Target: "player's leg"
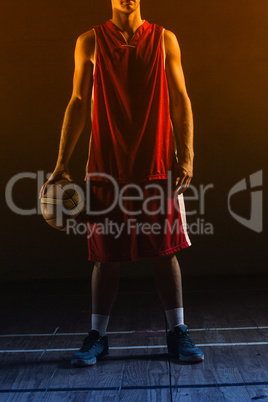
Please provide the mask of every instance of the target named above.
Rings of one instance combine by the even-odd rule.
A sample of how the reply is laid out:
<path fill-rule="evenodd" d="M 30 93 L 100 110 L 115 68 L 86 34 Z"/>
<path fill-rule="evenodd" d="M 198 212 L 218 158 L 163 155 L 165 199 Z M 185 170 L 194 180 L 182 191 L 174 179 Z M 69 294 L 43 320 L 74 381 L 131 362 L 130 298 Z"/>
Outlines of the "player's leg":
<path fill-rule="evenodd" d="M 105 335 L 109 320 L 111 310 L 117 295 L 119 286 L 119 281 L 120 263 L 101 263 L 97 262 L 94 266 L 92 274 L 91 286 L 92 288 L 92 306 L 91 329 L 87 337 L 83 341 L 83 347 L 71 357 L 71 363 L 75 366 L 89 366 L 95 364 L 98 358 L 102 357 L 108 353 L 108 337 Z"/>
<path fill-rule="evenodd" d="M 96 262 L 93 269 L 91 281 L 92 297 L 92 314 L 106 315 L 106 316 L 110 315 L 112 307 L 118 294 L 119 282 L 120 263 L 102 263 Z"/>
<path fill-rule="evenodd" d="M 196 362 L 204 360 L 204 353 L 193 343 L 188 334 L 187 325 L 184 325 L 184 315 L 182 289 L 181 272 L 179 264 L 175 254 L 158 258 L 153 260 L 154 264 L 155 279 L 156 289 L 165 309 L 166 316 L 170 330 L 167 335 L 168 352 L 182 360 L 189 362 Z"/>
<path fill-rule="evenodd" d="M 166 311 L 178 308 L 183 308 L 182 283 L 181 276 L 181 272 L 179 264 L 175 254 L 166 256 L 153 259 L 154 266 L 155 280 L 156 289 Z"/>

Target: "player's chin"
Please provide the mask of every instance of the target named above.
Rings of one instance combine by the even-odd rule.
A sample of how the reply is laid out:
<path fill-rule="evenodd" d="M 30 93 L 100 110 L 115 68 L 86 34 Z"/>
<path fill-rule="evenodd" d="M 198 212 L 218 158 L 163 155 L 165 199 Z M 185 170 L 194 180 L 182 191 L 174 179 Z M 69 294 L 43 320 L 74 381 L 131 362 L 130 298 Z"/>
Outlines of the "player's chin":
<path fill-rule="evenodd" d="M 123 12 L 127 13 L 135 11 L 135 7 L 131 5 L 125 5 L 127 6 L 123 6 L 122 9 Z"/>

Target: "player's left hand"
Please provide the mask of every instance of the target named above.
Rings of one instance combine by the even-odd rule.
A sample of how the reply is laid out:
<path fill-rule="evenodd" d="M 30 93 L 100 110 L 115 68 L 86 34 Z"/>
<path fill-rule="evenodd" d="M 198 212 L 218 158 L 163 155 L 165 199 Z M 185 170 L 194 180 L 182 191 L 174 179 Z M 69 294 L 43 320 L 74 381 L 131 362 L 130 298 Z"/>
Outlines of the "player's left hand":
<path fill-rule="evenodd" d="M 173 184 L 174 192 L 178 194 L 179 195 L 183 193 L 189 186 L 193 176 L 193 163 L 182 160 L 180 160 L 175 170 L 173 180 Z"/>

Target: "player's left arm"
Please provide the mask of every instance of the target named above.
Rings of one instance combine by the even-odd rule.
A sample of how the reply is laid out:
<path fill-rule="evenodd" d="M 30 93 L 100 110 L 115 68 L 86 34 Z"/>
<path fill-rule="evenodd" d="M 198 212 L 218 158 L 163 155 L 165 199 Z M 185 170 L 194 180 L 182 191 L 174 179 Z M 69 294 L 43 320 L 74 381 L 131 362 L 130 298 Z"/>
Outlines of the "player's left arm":
<path fill-rule="evenodd" d="M 175 191 L 179 190 L 178 194 L 183 193 L 189 185 L 193 176 L 193 160 L 194 156 L 193 141 L 193 118 L 191 104 L 186 88 L 184 75 L 181 62 L 181 54 L 179 45 L 176 37 L 171 31 L 165 30 L 164 33 L 164 38 L 166 57 L 166 74 L 169 92 L 170 112 L 173 128 L 174 138 L 177 150 L 179 160 L 177 168 L 173 176 Z"/>

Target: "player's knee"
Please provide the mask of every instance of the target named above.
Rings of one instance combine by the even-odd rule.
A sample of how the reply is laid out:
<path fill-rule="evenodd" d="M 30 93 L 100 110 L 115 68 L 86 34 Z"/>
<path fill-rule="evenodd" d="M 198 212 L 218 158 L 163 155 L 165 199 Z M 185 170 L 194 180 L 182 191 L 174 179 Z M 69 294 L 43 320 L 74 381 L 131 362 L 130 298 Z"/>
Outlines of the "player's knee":
<path fill-rule="evenodd" d="M 163 267 L 163 268 L 168 264 L 172 264 L 175 258 L 176 260 L 176 255 L 174 254 L 170 254 L 170 255 L 153 258 L 153 263 L 154 263 L 156 267 Z"/>
<path fill-rule="evenodd" d="M 96 262 L 95 265 L 98 270 L 118 270 L 120 267 L 120 263 L 118 262 L 112 262 L 106 263 Z"/>

